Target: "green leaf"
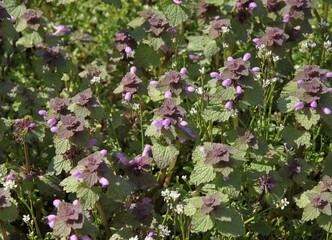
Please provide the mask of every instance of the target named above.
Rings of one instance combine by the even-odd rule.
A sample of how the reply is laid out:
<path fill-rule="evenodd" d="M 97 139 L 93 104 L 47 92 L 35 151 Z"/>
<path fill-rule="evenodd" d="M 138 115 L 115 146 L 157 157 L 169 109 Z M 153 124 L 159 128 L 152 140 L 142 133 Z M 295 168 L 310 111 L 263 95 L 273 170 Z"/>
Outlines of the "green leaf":
<path fill-rule="evenodd" d="M 158 66 L 160 63 L 160 55 L 156 52 L 150 46 L 146 45 L 142 44 L 144 45 L 139 45 L 136 51 L 135 56 L 135 61 L 134 59 L 135 66 L 144 68 L 152 66 L 150 67 L 153 67 Z"/>
<path fill-rule="evenodd" d="M 230 237 L 234 237 L 243 236 L 245 233 L 244 225 L 243 220 L 241 216 L 235 209 L 229 208 L 221 208 L 219 215 L 215 217 L 217 221 L 216 220 L 216 225 L 218 232 L 225 236 Z"/>
<path fill-rule="evenodd" d="M 212 229 L 213 225 L 213 222 L 210 216 L 211 215 L 201 213 L 199 210 L 192 218 L 191 227 L 192 225 L 191 231 L 194 232 L 206 232 L 211 229 Z"/>
<path fill-rule="evenodd" d="M 59 155 L 65 152 L 70 149 L 70 141 L 66 139 L 61 139 L 56 136 L 54 136 L 54 141 L 55 151 L 57 155 Z"/>
<path fill-rule="evenodd" d="M 175 27 L 181 23 L 185 21 L 191 16 L 192 12 L 192 6 L 189 4 L 182 4 L 178 5 L 178 4 L 171 3 L 170 5 L 166 6 L 165 10 L 164 8 L 164 13 L 166 17 L 170 22 L 173 27 Z"/>
<path fill-rule="evenodd" d="M 192 197 L 194 198 L 186 199 L 185 198 L 184 214 L 187 216 L 192 216 L 196 213 L 197 209 L 200 209 L 203 203 L 202 198 L 200 197 Z"/>
<path fill-rule="evenodd" d="M 307 130 L 308 130 L 313 126 L 317 124 L 320 119 L 320 115 L 315 112 L 316 111 L 311 111 L 308 109 L 301 109 L 300 111 L 295 113 L 295 117 L 296 119 L 300 124 L 302 126 Z"/>
<path fill-rule="evenodd" d="M 196 52 L 199 51 L 203 51 L 206 45 L 211 41 L 209 37 L 205 36 L 189 36 L 187 38 L 189 42 L 187 47 L 189 52 L 190 51 Z"/>
<path fill-rule="evenodd" d="M 322 214 L 317 218 L 317 222 L 321 228 L 322 228 L 326 231 L 330 233 L 332 233 L 332 216 L 328 216 L 324 214 Z"/>
<path fill-rule="evenodd" d="M 75 115 L 80 116 L 86 117 L 90 115 L 91 111 L 90 113 L 89 109 L 83 106 L 81 106 L 75 103 L 73 103 L 68 106 L 68 110 L 69 110 L 75 114 Z"/>
<path fill-rule="evenodd" d="M 232 114 L 231 111 L 229 111 L 219 106 L 207 106 L 204 110 L 203 115 L 202 115 L 204 120 L 207 121 L 220 122 L 224 122 L 228 121 Z"/>
<path fill-rule="evenodd" d="M 33 33 L 25 34 L 16 42 L 17 47 L 18 46 L 21 45 L 25 47 L 26 48 L 32 48 L 33 46 L 38 47 L 38 46 L 42 41 L 43 40 L 41 36 L 40 36 L 38 32 L 31 32 Z"/>
<path fill-rule="evenodd" d="M 12 205 L 8 207 L 0 208 L 0 220 L 7 222 L 11 222 L 15 221 L 18 217 L 18 208 L 14 205 L 12 203 Z"/>
<path fill-rule="evenodd" d="M 69 235 L 71 231 L 71 227 L 68 226 L 68 224 L 60 219 L 58 220 L 56 220 L 54 224 L 53 233 L 54 235 L 63 238 L 67 238 Z"/>
<path fill-rule="evenodd" d="M 305 207 L 303 211 L 302 220 L 305 221 L 310 221 L 316 219 L 320 214 L 319 209 L 312 207 L 314 206 L 309 205 Z"/>
<path fill-rule="evenodd" d="M 211 58 L 221 49 L 218 46 L 216 41 L 214 40 L 210 41 L 205 47 L 204 50 L 204 54 L 206 58 Z"/>
<path fill-rule="evenodd" d="M 61 185 L 67 193 L 71 193 L 70 192 L 74 193 L 76 192 L 78 188 L 81 183 L 82 182 L 79 182 L 75 176 L 70 176 L 66 178 L 60 183 L 60 187 Z"/>
<path fill-rule="evenodd" d="M 121 176 L 116 175 L 111 177 L 109 182 L 110 182 L 106 193 L 107 197 L 114 200 L 121 200 L 125 198 L 130 195 L 133 190 L 134 190 L 134 186 L 130 181 L 126 179 Z"/>
<path fill-rule="evenodd" d="M 10 15 L 17 19 L 18 19 L 23 15 L 26 10 L 26 8 L 24 4 L 20 4 L 16 3 L 19 1 L 11 0 L 3 0 L 6 9 Z"/>
<path fill-rule="evenodd" d="M 302 145 L 304 145 L 308 147 L 311 146 L 311 136 L 309 132 L 302 131 L 298 130 L 291 126 L 287 126 L 283 129 L 282 134 L 283 140 L 286 142 L 288 147 L 299 147 Z"/>
<path fill-rule="evenodd" d="M 80 202 L 85 210 L 89 210 L 93 208 L 98 200 L 99 200 L 99 194 L 98 196 L 99 190 L 97 187 L 89 188 L 82 185 L 79 185 L 78 189 L 77 187 L 77 197 L 79 198 Z"/>
<path fill-rule="evenodd" d="M 190 178 L 190 182 L 196 185 L 196 186 L 202 183 L 206 183 L 212 181 L 216 176 L 216 174 L 212 165 L 203 163 L 200 163 L 196 164 L 191 174 Z"/>
<path fill-rule="evenodd" d="M 156 162 L 157 166 L 162 169 L 166 168 L 172 161 L 176 159 L 179 153 L 179 151 L 176 147 L 172 145 L 166 146 L 160 144 L 156 142 L 157 143 L 154 143 L 152 147 L 152 151 L 153 157 Z"/>
<path fill-rule="evenodd" d="M 62 171 L 69 172 L 71 169 L 71 162 L 69 160 L 65 159 L 64 159 L 62 155 L 56 155 L 53 159 L 49 166 L 49 171 L 55 171 L 56 176 L 57 175 L 61 174 Z"/>
<path fill-rule="evenodd" d="M 121 0 L 101 0 L 105 3 L 108 4 L 113 5 L 118 8 L 122 8 L 122 5 Z"/>

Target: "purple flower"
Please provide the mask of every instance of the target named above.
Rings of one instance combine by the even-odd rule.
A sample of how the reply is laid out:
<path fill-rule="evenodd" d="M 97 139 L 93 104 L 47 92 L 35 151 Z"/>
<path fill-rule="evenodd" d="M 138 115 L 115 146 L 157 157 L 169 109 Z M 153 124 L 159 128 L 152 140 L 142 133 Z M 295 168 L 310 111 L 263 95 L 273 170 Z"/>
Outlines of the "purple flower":
<path fill-rule="evenodd" d="M 58 128 L 56 127 L 51 127 L 50 130 L 53 134 L 54 133 L 58 132 Z"/>
<path fill-rule="evenodd" d="M 227 61 L 233 61 L 235 59 L 233 57 L 229 56 L 228 58 L 227 56 Z"/>
<path fill-rule="evenodd" d="M 314 110 L 317 106 L 317 104 L 318 106 L 317 101 L 312 101 L 310 104 L 310 110 Z"/>
<path fill-rule="evenodd" d="M 117 151 L 116 156 L 118 159 L 119 157 L 119 162 L 125 165 L 128 165 L 129 161 L 128 160 L 122 153 L 118 152 Z"/>
<path fill-rule="evenodd" d="M 78 240 L 78 239 L 77 235 L 74 234 L 70 236 L 69 240 Z"/>
<path fill-rule="evenodd" d="M 82 236 L 81 240 L 91 240 L 91 238 L 89 236 L 85 235 L 83 236 Z"/>
<path fill-rule="evenodd" d="M 158 132 L 163 126 L 162 121 L 160 120 L 153 120 L 152 122 L 152 126 L 153 124 L 156 128 Z"/>
<path fill-rule="evenodd" d="M 189 59 L 196 61 L 200 60 L 200 57 L 194 54 L 189 54 Z"/>
<path fill-rule="evenodd" d="M 39 109 L 38 114 L 42 116 L 46 116 L 47 112 L 44 110 L 40 110 Z"/>
<path fill-rule="evenodd" d="M 272 191 L 275 187 L 275 182 L 273 178 L 269 176 L 262 176 L 258 178 L 259 185 L 259 189 L 263 191 L 267 189 L 267 190 Z"/>
<path fill-rule="evenodd" d="M 53 205 L 57 208 L 59 208 L 60 203 L 61 205 L 61 200 L 57 199 L 56 198 L 53 202 Z"/>
<path fill-rule="evenodd" d="M 211 77 L 217 79 L 215 80 L 220 80 L 222 76 L 221 75 L 220 73 L 216 72 L 211 72 L 210 75 Z"/>
<path fill-rule="evenodd" d="M 289 15 L 288 13 L 284 15 L 283 18 L 283 22 L 285 23 L 289 22 L 290 18 L 290 13 Z"/>
<path fill-rule="evenodd" d="M 47 220 L 48 218 L 48 223 L 49 227 L 53 229 L 54 227 L 55 222 L 57 218 L 57 216 L 52 214 L 50 215 L 48 215 Z"/>
<path fill-rule="evenodd" d="M 100 151 L 101 155 L 105 156 L 107 154 L 107 150 L 103 149 Z"/>
<path fill-rule="evenodd" d="M 186 89 L 187 91 L 191 93 L 194 92 L 195 92 L 195 88 L 191 86 L 188 86 Z"/>
<path fill-rule="evenodd" d="M 243 93 L 244 92 L 241 86 L 237 85 L 239 86 L 236 86 L 236 94 L 239 95 Z"/>
<path fill-rule="evenodd" d="M 172 98 L 172 93 L 170 91 L 166 91 L 165 94 L 165 98 L 169 98 L 168 99 Z"/>
<path fill-rule="evenodd" d="M 125 49 L 125 53 L 128 55 L 130 55 L 132 51 L 131 47 L 127 46 Z"/>
<path fill-rule="evenodd" d="M 158 83 L 158 81 L 151 81 L 150 84 L 152 86 L 156 86 Z"/>
<path fill-rule="evenodd" d="M 188 122 L 184 121 L 180 121 L 179 124 L 184 127 L 188 125 Z"/>
<path fill-rule="evenodd" d="M 301 109 L 305 107 L 303 106 L 305 106 L 303 102 L 296 102 L 295 105 L 295 111 L 299 111 Z"/>
<path fill-rule="evenodd" d="M 51 127 L 53 127 L 55 124 L 56 126 L 57 120 L 54 118 L 50 118 L 47 122 L 47 124 Z"/>
<path fill-rule="evenodd" d="M 181 0 L 174 0 L 172 1 L 176 4 L 182 4 L 184 2 Z"/>
<path fill-rule="evenodd" d="M 163 120 L 162 123 L 163 127 L 168 130 L 169 128 L 169 126 L 171 123 L 170 119 L 167 118 Z"/>
<path fill-rule="evenodd" d="M 92 147 L 93 146 L 97 143 L 97 139 L 89 139 L 88 147 Z"/>
<path fill-rule="evenodd" d="M 147 144 L 147 146 L 146 144 L 142 153 L 143 158 L 144 157 L 148 157 L 149 153 L 151 150 L 151 145 Z"/>
<path fill-rule="evenodd" d="M 137 70 L 138 69 L 134 66 L 133 65 L 130 69 L 130 72 L 133 74 L 135 74 Z"/>
<path fill-rule="evenodd" d="M 329 108 L 325 107 L 322 108 L 324 114 L 326 115 L 330 115 L 331 114 L 331 110 Z"/>
<path fill-rule="evenodd" d="M 132 94 L 130 92 L 126 92 L 128 93 L 125 93 L 124 100 L 128 102 L 132 99 L 131 98 Z"/>
<path fill-rule="evenodd" d="M 246 61 L 250 59 L 251 58 L 251 54 L 249 53 L 245 53 L 243 57 L 243 60 Z"/>
<path fill-rule="evenodd" d="M 242 9 L 242 3 L 241 2 L 237 2 L 236 4 L 236 8 L 241 9 Z"/>
<path fill-rule="evenodd" d="M 182 74 L 186 74 L 187 72 L 187 68 L 183 67 L 182 69 L 181 67 L 180 73 Z"/>
<path fill-rule="evenodd" d="M 327 72 L 326 75 L 327 78 L 332 78 L 332 72 Z"/>
<path fill-rule="evenodd" d="M 81 171 L 74 171 L 70 174 L 73 176 L 77 178 L 78 180 L 83 178 L 83 175 Z"/>
<path fill-rule="evenodd" d="M 253 67 L 252 70 L 254 72 L 259 72 L 260 70 L 260 68 L 258 67 Z"/>
<path fill-rule="evenodd" d="M 225 107 L 228 111 L 229 110 L 232 108 L 233 103 L 234 102 L 230 100 L 226 102 Z"/>
<path fill-rule="evenodd" d="M 228 87 L 232 84 L 232 80 L 228 78 L 228 79 L 223 80 L 222 82 L 222 86 L 227 87 Z"/>
<path fill-rule="evenodd" d="M 102 185 L 102 188 L 107 187 L 109 184 L 109 182 L 106 178 L 102 177 L 101 177 L 98 182 Z"/>
<path fill-rule="evenodd" d="M 251 2 L 249 5 L 249 10 L 251 11 L 257 7 L 257 4 L 255 2 Z"/>

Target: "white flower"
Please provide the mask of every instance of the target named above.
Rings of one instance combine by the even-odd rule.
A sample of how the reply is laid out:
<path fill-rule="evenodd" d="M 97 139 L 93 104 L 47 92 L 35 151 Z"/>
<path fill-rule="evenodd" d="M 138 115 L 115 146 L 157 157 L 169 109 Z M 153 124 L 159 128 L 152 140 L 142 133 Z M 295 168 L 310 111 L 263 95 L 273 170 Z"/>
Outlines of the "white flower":
<path fill-rule="evenodd" d="M 132 106 L 133 111 L 134 110 L 138 110 L 139 108 L 139 104 L 138 103 L 134 103 Z"/>
<path fill-rule="evenodd" d="M 3 183 L 4 189 L 5 190 L 10 190 L 17 187 L 17 184 L 16 186 L 15 181 L 11 180 L 9 180 Z"/>
<path fill-rule="evenodd" d="M 170 230 L 168 230 L 168 226 L 159 225 L 158 228 L 158 232 L 160 237 L 164 238 L 170 235 Z"/>
<path fill-rule="evenodd" d="M 178 214 L 182 214 L 184 211 L 184 206 L 181 204 L 177 204 L 175 209 L 173 210 Z"/>
<path fill-rule="evenodd" d="M 223 48 L 228 48 L 229 46 L 229 44 L 224 42 L 222 44 Z"/>
<path fill-rule="evenodd" d="M 94 76 L 90 81 L 91 84 L 98 83 L 100 83 L 100 77 L 98 76 Z"/>
<path fill-rule="evenodd" d="M 226 26 L 222 26 L 221 29 L 222 32 L 224 33 L 228 33 L 230 30 L 230 28 Z"/>
<path fill-rule="evenodd" d="M 282 199 L 281 199 L 279 203 L 276 204 L 276 206 L 281 208 L 282 211 L 286 206 L 290 204 L 290 202 L 286 199 L 288 198 L 284 198 Z"/>
<path fill-rule="evenodd" d="M 138 236 L 137 235 L 134 237 L 129 238 L 129 240 L 139 240 Z"/>
<path fill-rule="evenodd" d="M 201 67 L 203 68 L 199 69 L 199 71 L 202 75 L 203 74 L 205 73 L 205 67 Z"/>
<path fill-rule="evenodd" d="M 170 199 L 171 197 L 173 201 L 175 201 L 179 198 L 181 194 L 179 192 L 175 191 L 172 190 L 169 195 Z"/>
<path fill-rule="evenodd" d="M 202 93 L 203 95 L 203 88 L 202 87 L 198 87 L 195 91 L 196 93 L 201 95 Z"/>
<path fill-rule="evenodd" d="M 329 49 L 330 48 L 332 44 L 331 41 L 327 40 L 328 41 L 324 41 L 324 47 L 325 49 Z"/>
<path fill-rule="evenodd" d="M 275 62 L 276 62 L 280 60 L 280 57 L 279 56 L 275 56 L 275 54 L 272 58 L 274 63 Z"/>
<path fill-rule="evenodd" d="M 144 240 L 153 240 L 153 237 L 149 236 L 146 236 Z"/>
<path fill-rule="evenodd" d="M 30 222 L 30 218 L 29 214 L 27 215 L 23 215 L 23 218 L 22 219 L 24 223 L 28 224 Z"/>
<path fill-rule="evenodd" d="M 197 113 L 197 111 L 193 106 L 190 111 L 190 114 L 193 115 Z"/>
<path fill-rule="evenodd" d="M 183 180 L 187 179 L 187 177 L 188 176 L 184 175 L 181 177 Z"/>

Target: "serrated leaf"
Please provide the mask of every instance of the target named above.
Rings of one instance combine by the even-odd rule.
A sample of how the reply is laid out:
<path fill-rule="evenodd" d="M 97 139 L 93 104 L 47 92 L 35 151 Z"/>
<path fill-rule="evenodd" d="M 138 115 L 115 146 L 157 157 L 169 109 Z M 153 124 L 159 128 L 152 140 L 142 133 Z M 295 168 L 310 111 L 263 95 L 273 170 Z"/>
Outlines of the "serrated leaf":
<path fill-rule="evenodd" d="M 208 36 L 189 36 L 187 38 L 189 42 L 187 47 L 188 49 L 188 51 L 192 51 L 194 52 L 199 51 L 203 51 L 207 43 L 211 41 Z"/>
<path fill-rule="evenodd" d="M 295 117 L 296 119 L 300 124 L 302 126 L 307 130 L 308 130 L 313 126 L 317 124 L 320 119 L 320 115 L 315 112 L 316 111 L 311 111 L 308 109 L 301 109 L 300 111 L 295 113 Z"/>
<path fill-rule="evenodd" d="M 196 185 L 196 186 L 202 183 L 206 183 L 212 181 L 216 176 L 216 174 L 212 165 L 208 164 L 200 163 L 196 165 L 195 166 L 192 173 L 191 174 L 190 178 L 190 182 Z"/>
<path fill-rule="evenodd" d="M 9 0 L 3 0 L 6 9 L 10 15 L 17 19 L 18 19 L 23 15 L 26 10 L 26 6 L 23 4 L 18 4 L 17 1 Z"/>
<path fill-rule="evenodd" d="M 70 141 L 66 139 L 61 139 L 56 136 L 54 137 L 54 141 L 55 151 L 57 155 L 59 155 L 65 152 L 70 149 Z"/>
<path fill-rule="evenodd" d="M 70 177 L 65 178 L 60 184 L 67 193 L 74 193 L 78 190 L 77 189 L 81 183 L 81 182 L 78 181 L 76 177 L 72 176 L 68 176 Z"/>
<path fill-rule="evenodd" d="M 229 111 L 219 106 L 207 106 L 207 108 L 205 108 L 202 116 L 205 121 L 221 122 L 225 122 L 228 121 L 232 114 L 231 111 Z"/>
<path fill-rule="evenodd" d="M 230 100 L 231 100 L 235 99 L 236 95 L 235 92 L 236 94 L 235 88 L 233 87 L 224 88 L 219 86 L 220 87 L 215 88 L 211 90 L 211 102 L 214 104 L 225 104 L 225 101 Z"/>
<path fill-rule="evenodd" d="M 90 115 L 91 113 L 88 108 L 87 108 L 83 106 L 79 106 L 78 104 L 73 103 L 68 106 L 68 108 L 69 110 L 75 114 L 75 115 L 80 116 L 86 117 Z"/>
<path fill-rule="evenodd" d="M 41 36 L 40 36 L 38 32 L 31 32 L 33 33 L 25 34 L 16 42 L 17 47 L 19 45 L 25 46 L 23 47 L 28 48 L 32 48 L 33 46 L 38 47 L 38 46 L 42 41 L 43 40 Z"/>
<path fill-rule="evenodd" d="M 164 13 L 166 17 L 170 22 L 173 27 L 174 27 L 187 20 L 192 13 L 191 8 L 192 7 L 188 4 L 177 4 L 171 3 L 170 5 L 166 6 L 165 10 L 164 8 Z"/>
<path fill-rule="evenodd" d="M 192 232 L 206 232 L 211 229 L 213 228 L 213 222 L 210 216 L 211 215 L 201 213 L 199 210 L 192 218 L 191 225 L 192 228 L 191 229 Z"/>
<path fill-rule="evenodd" d="M 79 198 L 80 202 L 85 210 L 89 210 L 93 208 L 98 200 L 99 200 L 99 196 L 98 193 L 97 188 L 89 188 L 82 185 L 80 185 L 77 189 L 76 193 L 78 198 Z"/>
<path fill-rule="evenodd" d="M 65 222 L 61 220 L 56 220 L 54 224 L 53 233 L 56 237 L 57 236 L 65 238 L 68 237 L 71 231 L 71 227 Z"/>
<path fill-rule="evenodd" d="M 49 167 L 49 171 L 55 171 L 55 174 L 58 175 L 63 171 L 67 172 L 71 170 L 71 162 L 69 160 L 65 159 L 64 159 L 62 155 L 56 155 L 51 163 Z"/>
<path fill-rule="evenodd" d="M 157 143 L 154 143 L 152 147 L 152 151 L 153 157 L 158 167 L 162 169 L 168 166 L 172 161 L 176 159 L 179 153 L 179 151 L 176 147 L 172 145 L 166 146 L 160 144 L 156 142 Z"/>
<path fill-rule="evenodd" d="M 322 228 L 326 231 L 330 233 L 332 233 L 332 216 L 328 216 L 324 214 L 322 214 L 317 218 L 317 222 L 321 228 Z"/>
<path fill-rule="evenodd" d="M 206 58 L 211 58 L 221 49 L 218 46 L 216 41 L 214 40 L 211 41 L 207 43 L 209 44 L 205 45 L 204 52 L 204 54 Z"/>
<path fill-rule="evenodd" d="M 312 207 L 314 206 L 309 205 L 305 207 L 303 211 L 302 220 L 305 221 L 310 221 L 316 219 L 320 214 L 319 209 Z"/>

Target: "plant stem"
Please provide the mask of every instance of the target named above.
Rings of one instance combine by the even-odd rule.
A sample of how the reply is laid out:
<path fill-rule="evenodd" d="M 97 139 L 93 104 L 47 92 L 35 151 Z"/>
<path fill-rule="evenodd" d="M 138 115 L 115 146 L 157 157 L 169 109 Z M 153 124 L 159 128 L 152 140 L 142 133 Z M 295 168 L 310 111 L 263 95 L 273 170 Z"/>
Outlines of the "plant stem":
<path fill-rule="evenodd" d="M 104 239 L 109 239 L 111 235 L 110 227 L 109 225 L 105 211 L 100 201 L 98 201 L 96 205 L 97 207 L 97 209 L 102 221 L 102 223 L 104 227 L 106 235 L 106 238 Z"/>
<path fill-rule="evenodd" d="M 140 107 L 139 112 L 140 116 L 140 120 L 141 136 L 142 152 L 143 152 L 145 144 L 144 141 L 144 135 L 143 126 L 143 122 L 142 107 L 142 102 L 141 100 L 139 107 Z"/>
<path fill-rule="evenodd" d="M 175 158 L 171 163 L 169 167 L 169 172 L 166 177 L 164 181 L 163 186 L 165 188 L 167 188 L 170 182 L 172 175 L 174 169 L 176 164 L 177 158 Z"/>
<path fill-rule="evenodd" d="M 0 221 L 1 235 L 2 233 L 3 240 L 9 240 L 6 229 L 5 228 L 3 224 L 4 223 Z"/>
<path fill-rule="evenodd" d="M 25 167 L 26 173 L 29 173 L 30 171 L 30 164 L 29 151 L 27 143 L 24 143 L 24 147 L 25 163 Z"/>

